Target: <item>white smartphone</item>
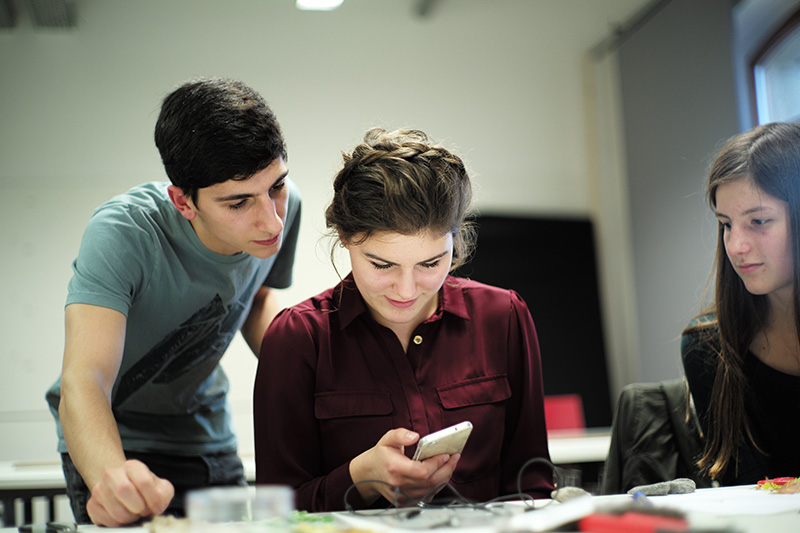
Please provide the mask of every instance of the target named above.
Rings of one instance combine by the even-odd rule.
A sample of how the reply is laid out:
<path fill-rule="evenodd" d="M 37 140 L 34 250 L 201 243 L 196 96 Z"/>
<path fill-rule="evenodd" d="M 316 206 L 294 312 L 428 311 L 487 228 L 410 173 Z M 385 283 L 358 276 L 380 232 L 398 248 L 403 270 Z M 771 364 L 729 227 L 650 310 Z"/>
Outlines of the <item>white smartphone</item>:
<path fill-rule="evenodd" d="M 451 455 L 457 453 L 462 453 L 463 449 L 472 430 L 473 427 L 470 421 L 465 421 L 441 430 L 440 430 L 423 437 L 419 440 L 417 446 L 413 459 L 421 461 L 433 456 L 443 454 Z"/>

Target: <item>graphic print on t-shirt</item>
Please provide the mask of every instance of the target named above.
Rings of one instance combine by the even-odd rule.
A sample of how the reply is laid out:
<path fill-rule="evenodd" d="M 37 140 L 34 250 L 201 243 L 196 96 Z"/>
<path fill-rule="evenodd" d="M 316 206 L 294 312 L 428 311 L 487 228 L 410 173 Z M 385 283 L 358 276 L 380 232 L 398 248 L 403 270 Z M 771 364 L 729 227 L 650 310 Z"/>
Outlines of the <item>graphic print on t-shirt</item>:
<path fill-rule="evenodd" d="M 154 398 L 149 393 L 137 400 L 137 393 L 144 387 L 164 385 L 162 392 L 169 393 L 170 398 L 163 398 L 170 404 L 178 404 L 180 410 L 191 412 L 200 388 L 215 368 L 236 331 L 236 324 L 226 323 L 241 315 L 229 312 L 220 296 L 216 295 L 212 300 L 166 336 L 125 372 L 120 375 L 113 400 L 114 407 L 132 410 L 151 409 Z M 178 380 L 183 382 L 174 388 Z M 241 305 L 237 301 L 234 306 Z"/>

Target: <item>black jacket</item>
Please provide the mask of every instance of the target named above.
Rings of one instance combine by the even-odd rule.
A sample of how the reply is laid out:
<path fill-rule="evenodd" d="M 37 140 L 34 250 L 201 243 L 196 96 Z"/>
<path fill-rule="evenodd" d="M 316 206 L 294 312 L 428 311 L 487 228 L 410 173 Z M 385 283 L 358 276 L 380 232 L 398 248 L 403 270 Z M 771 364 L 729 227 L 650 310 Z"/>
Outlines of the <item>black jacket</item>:
<path fill-rule="evenodd" d="M 633 487 L 681 478 L 688 478 L 695 481 L 698 488 L 709 487 L 711 481 L 700 476 L 694 463 L 702 450 L 701 434 L 696 414 L 691 404 L 685 379 L 677 379 L 656 383 L 637 383 L 626 386 L 620 394 L 613 423 L 611 443 L 601 487 L 602 494 L 613 494 L 624 493 Z"/>

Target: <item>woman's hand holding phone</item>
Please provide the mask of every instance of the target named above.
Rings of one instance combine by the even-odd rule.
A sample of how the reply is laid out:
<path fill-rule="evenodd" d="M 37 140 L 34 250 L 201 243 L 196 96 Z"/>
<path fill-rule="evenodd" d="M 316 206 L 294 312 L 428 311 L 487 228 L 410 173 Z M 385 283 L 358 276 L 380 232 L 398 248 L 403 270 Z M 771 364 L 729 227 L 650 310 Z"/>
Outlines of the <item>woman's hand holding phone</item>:
<path fill-rule="evenodd" d="M 365 502 L 371 503 L 381 496 L 392 502 L 395 498 L 394 487 L 398 487 L 410 497 L 419 500 L 429 495 L 436 487 L 449 481 L 460 457 L 459 454 L 452 455 L 440 454 L 421 461 L 408 459 L 404 453 L 405 447 L 414 445 L 419 441 L 420 435 L 403 428 L 388 431 L 373 447 L 351 460 L 350 465 L 350 474 L 354 483 L 365 481 L 379 481 L 383 483 L 362 483 L 356 487 Z M 410 503 L 401 499 L 397 505 Z"/>

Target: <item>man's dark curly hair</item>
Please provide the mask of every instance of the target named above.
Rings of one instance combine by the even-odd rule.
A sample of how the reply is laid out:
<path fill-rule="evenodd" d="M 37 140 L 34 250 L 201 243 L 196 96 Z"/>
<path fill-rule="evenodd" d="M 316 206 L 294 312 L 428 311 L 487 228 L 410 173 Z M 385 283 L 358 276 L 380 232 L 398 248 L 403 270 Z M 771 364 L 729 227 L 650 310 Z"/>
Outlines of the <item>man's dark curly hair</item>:
<path fill-rule="evenodd" d="M 265 168 L 278 157 L 287 158 L 285 143 L 280 126 L 274 114 L 263 98 L 255 91 L 241 82 L 223 78 L 200 78 L 185 83 L 164 99 L 155 129 L 155 141 L 170 181 L 197 202 L 197 190 L 232 179 L 245 180 Z"/>

